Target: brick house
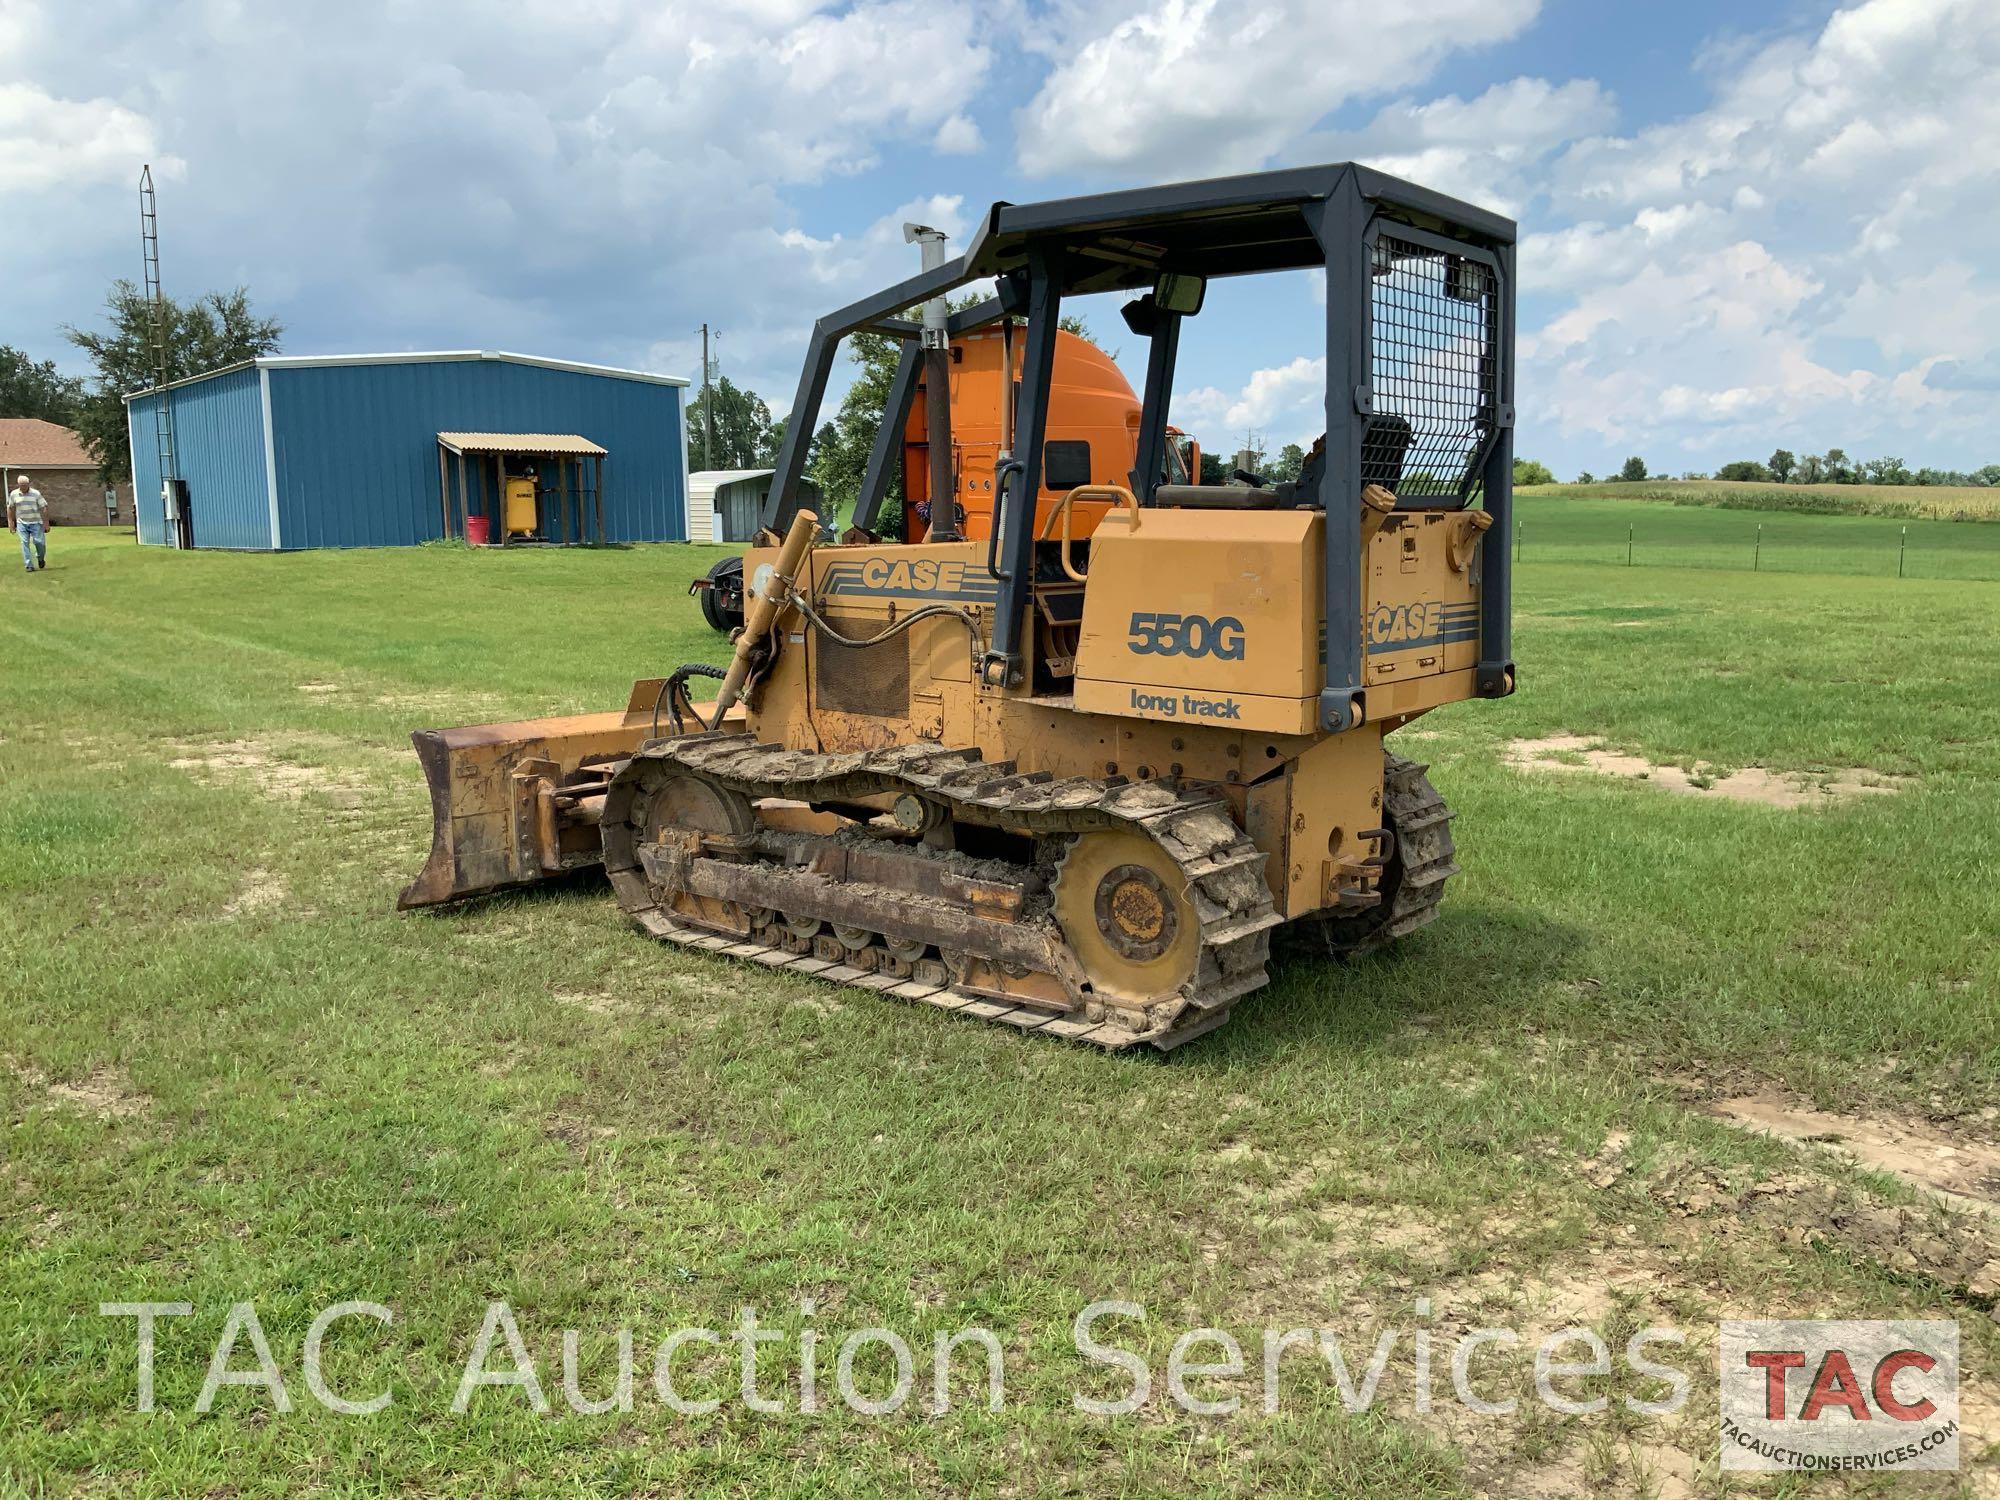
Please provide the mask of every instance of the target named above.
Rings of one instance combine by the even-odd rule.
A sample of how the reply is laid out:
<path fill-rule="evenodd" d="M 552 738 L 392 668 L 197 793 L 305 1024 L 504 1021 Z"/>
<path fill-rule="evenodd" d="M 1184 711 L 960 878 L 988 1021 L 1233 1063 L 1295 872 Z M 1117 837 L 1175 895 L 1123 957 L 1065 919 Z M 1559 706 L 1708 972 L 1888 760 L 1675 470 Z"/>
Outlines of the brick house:
<path fill-rule="evenodd" d="M 51 525 L 133 525 L 135 516 L 130 482 L 120 483 L 115 490 L 115 512 L 108 509 L 97 466 L 75 434 L 63 426 L 36 418 L 0 418 L 0 487 L 11 493 L 18 473 L 26 472 L 46 500 Z"/>

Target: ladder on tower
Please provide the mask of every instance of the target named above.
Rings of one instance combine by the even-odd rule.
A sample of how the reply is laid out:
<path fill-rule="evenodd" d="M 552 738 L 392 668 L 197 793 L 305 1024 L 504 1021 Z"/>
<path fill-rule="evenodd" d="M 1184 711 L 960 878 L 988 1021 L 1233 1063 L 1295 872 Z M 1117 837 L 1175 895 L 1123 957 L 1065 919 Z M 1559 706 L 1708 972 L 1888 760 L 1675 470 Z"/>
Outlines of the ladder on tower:
<path fill-rule="evenodd" d="M 178 477 L 172 404 L 170 348 L 171 318 L 163 292 L 160 272 L 156 197 L 149 164 L 141 168 L 140 205 L 144 262 L 144 290 L 151 315 L 151 349 L 155 386 L 160 395 L 154 414 L 158 476 L 161 496 L 164 538 L 168 545 L 178 547 L 185 543 L 184 523 L 178 502 Z"/>

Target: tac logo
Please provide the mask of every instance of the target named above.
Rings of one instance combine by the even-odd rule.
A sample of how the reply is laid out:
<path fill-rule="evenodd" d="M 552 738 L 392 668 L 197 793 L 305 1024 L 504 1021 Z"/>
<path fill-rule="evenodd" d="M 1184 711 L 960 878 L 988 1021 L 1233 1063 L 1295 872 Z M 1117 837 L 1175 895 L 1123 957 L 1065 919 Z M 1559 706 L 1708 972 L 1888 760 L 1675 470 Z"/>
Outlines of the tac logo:
<path fill-rule="evenodd" d="M 1779 1471 L 1951 1470 L 1958 1468 L 1958 1326 L 1948 1321 L 1793 1320 L 1788 1321 L 1724 1320 L 1720 1340 L 1721 1467 L 1726 1470 Z"/>
<path fill-rule="evenodd" d="M 1369 626 L 1369 643 L 1371 647 L 1402 644 L 1414 645 L 1434 642 L 1442 635 L 1444 606 L 1439 601 L 1423 601 L 1404 605 L 1378 605 L 1371 614 Z"/>
<path fill-rule="evenodd" d="M 868 559 L 862 566 L 861 581 L 868 589 L 954 593 L 960 590 L 964 581 L 965 563 L 957 560 L 920 559 L 912 561 L 877 558 Z"/>

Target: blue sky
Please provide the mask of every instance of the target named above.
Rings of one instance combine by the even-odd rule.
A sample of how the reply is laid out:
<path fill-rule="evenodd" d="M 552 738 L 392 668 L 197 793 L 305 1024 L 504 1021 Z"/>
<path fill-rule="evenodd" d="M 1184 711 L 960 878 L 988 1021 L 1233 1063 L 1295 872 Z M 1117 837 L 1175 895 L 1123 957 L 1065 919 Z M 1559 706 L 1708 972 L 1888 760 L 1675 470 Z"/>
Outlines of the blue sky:
<path fill-rule="evenodd" d="M 291 353 L 485 346 L 696 374 L 699 323 L 716 325 L 723 369 L 785 407 L 811 318 L 915 267 L 897 229 L 913 216 L 961 233 L 988 203 L 1352 156 L 1516 215 L 1523 231 L 1519 450 L 1571 475 L 1640 454 L 1658 471 L 1704 470 L 1781 445 L 1967 468 L 2000 458 L 2000 8 L 1985 0 L 1639 4 L 1550 0 L 1238 0 L 999 0 L 749 0 L 535 0 L 282 6 L 239 0 L 0 0 L 0 340 L 73 364 L 58 327 L 93 320 L 110 277 L 138 274 L 134 186 L 142 160 L 160 177 L 165 279 L 177 296 L 240 283 L 287 325 Z M 1218 286 L 1185 337 L 1174 419 L 1225 451 L 1253 431 L 1271 446 L 1315 435 L 1317 287 L 1299 276 Z M 1139 356 L 1107 302 L 1086 309 L 1107 347 Z"/>

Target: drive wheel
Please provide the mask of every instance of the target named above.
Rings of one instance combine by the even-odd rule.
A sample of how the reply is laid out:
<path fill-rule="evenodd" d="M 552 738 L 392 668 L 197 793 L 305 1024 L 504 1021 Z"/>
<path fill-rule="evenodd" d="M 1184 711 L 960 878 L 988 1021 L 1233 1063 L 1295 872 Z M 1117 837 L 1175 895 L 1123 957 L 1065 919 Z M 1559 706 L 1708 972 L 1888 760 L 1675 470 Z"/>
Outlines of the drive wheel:
<path fill-rule="evenodd" d="M 1055 917 L 1093 990 L 1106 1001 L 1142 1007 L 1175 996 L 1194 975 L 1201 945 L 1201 923 L 1178 865 L 1162 847 L 1139 834 L 1120 830 L 1085 833 L 1074 841 L 1061 861 L 1054 889 Z"/>

